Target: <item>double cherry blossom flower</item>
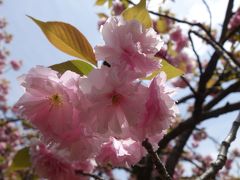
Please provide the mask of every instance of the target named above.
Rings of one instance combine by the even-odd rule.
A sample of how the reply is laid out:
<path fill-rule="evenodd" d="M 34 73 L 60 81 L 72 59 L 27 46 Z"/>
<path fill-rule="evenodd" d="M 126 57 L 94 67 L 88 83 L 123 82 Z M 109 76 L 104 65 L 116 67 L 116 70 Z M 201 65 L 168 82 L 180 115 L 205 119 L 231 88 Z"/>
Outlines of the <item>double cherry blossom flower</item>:
<path fill-rule="evenodd" d="M 141 79 L 161 67 L 160 61 L 156 60 L 154 56 L 160 49 L 162 45 L 161 39 L 152 28 L 146 29 L 136 21 L 125 21 L 120 18 L 114 17 L 108 19 L 102 29 L 102 33 L 105 44 L 100 46 L 95 47 L 96 55 L 98 60 L 107 62 L 108 66 L 102 65 L 100 68 L 92 70 L 88 77 L 83 77 L 70 71 L 67 71 L 61 75 L 56 71 L 40 66 L 31 69 L 28 74 L 21 77 L 21 84 L 25 89 L 25 94 L 21 97 L 16 105 L 19 110 L 19 114 L 30 121 L 39 130 L 43 137 L 41 143 L 32 147 L 32 154 L 33 164 L 40 176 L 52 179 L 57 178 L 52 172 L 62 174 L 62 177 L 77 179 L 72 171 L 76 170 L 76 164 L 85 164 L 94 159 L 95 163 L 102 165 L 110 163 L 114 166 L 129 166 L 137 163 L 146 152 L 140 143 L 146 138 L 149 138 L 150 142 L 156 144 L 163 135 L 165 130 L 169 127 L 176 113 L 176 107 L 174 102 L 170 96 L 171 93 L 166 86 L 166 74 L 163 72 L 152 80 L 149 86 L 143 84 Z M 82 168 L 89 172 L 91 170 Z M 55 158 L 57 162 L 52 162 Z"/>

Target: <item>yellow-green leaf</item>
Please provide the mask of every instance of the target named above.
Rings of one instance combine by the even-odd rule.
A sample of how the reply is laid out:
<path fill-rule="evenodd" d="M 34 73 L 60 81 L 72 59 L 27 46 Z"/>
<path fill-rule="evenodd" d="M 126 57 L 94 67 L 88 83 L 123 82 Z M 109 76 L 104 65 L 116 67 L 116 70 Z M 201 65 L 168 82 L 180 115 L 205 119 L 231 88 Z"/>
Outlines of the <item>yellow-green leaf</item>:
<path fill-rule="evenodd" d="M 180 76 L 184 74 L 183 71 L 175 67 L 170 64 L 165 60 L 163 60 L 161 61 L 162 67 L 160 69 L 154 72 L 149 76 L 143 79 L 148 80 L 150 80 L 154 78 L 156 76 L 161 72 L 164 71 L 166 73 L 167 77 L 167 79 L 171 79 L 175 77 Z"/>
<path fill-rule="evenodd" d="M 71 25 L 66 23 L 60 22 L 43 22 L 34 18 L 30 17 L 41 29 L 44 33 L 48 39 L 55 47 L 64 52 L 72 56 L 77 57 L 83 60 L 96 64 L 96 60 L 95 55 L 92 48 L 90 44 L 83 34 L 74 27 Z"/>
<path fill-rule="evenodd" d="M 30 156 L 29 151 L 29 147 L 26 147 L 22 149 L 17 152 L 13 159 L 10 169 L 15 171 L 16 170 L 21 170 L 27 168 L 31 166 Z"/>
<path fill-rule="evenodd" d="M 127 8 L 129 4 L 128 0 L 123 0 L 121 1 L 124 5 L 126 9 Z"/>
<path fill-rule="evenodd" d="M 125 20 L 136 20 L 142 24 L 147 28 L 151 27 L 152 25 L 152 21 L 149 14 L 147 9 L 146 8 L 146 0 L 142 0 L 135 6 L 127 9 L 122 13 L 122 17 L 123 16 Z"/>
<path fill-rule="evenodd" d="M 69 70 L 70 70 L 77 73 L 81 75 L 88 75 L 94 68 L 93 66 L 83 61 L 79 60 L 70 60 L 72 61 L 68 61 L 63 63 L 57 64 L 50 66 L 50 68 L 57 71 L 62 74 L 66 71 Z"/>
<path fill-rule="evenodd" d="M 111 8 L 113 4 L 113 1 L 112 0 L 108 0 L 108 8 Z"/>
<path fill-rule="evenodd" d="M 97 14 L 99 18 L 106 18 L 107 20 L 108 16 L 104 13 L 99 13 Z"/>
<path fill-rule="evenodd" d="M 106 0 L 98 0 L 94 3 L 99 6 L 100 6 L 106 3 L 108 1 Z"/>
<path fill-rule="evenodd" d="M 156 23 L 156 30 L 160 33 L 167 33 L 169 29 L 168 30 L 168 26 L 167 23 L 165 19 L 159 19 Z"/>

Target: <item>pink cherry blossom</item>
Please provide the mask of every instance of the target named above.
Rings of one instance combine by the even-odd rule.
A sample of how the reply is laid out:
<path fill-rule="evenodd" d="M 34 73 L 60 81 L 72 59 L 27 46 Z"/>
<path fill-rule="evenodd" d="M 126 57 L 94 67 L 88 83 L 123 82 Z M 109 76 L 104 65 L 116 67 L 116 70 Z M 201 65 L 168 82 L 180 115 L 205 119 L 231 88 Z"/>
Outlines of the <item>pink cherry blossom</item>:
<path fill-rule="evenodd" d="M 105 60 L 113 66 L 120 66 L 124 67 L 127 71 L 133 71 L 137 73 L 141 76 L 143 76 L 159 68 L 160 66 L 159 62 L 153 59 L 154 55 L 159 51 L 163 43 L 160 38 L 152 28 L 146 30 L 141 24 L 134 20 L 130 21 L 124 21 L 116 17 L 112 17 L 107 20 L 102 29 L 102 33 L 105 45 L 95 47 L 96 55 L 98 60 Z"/>
<path fill-rule="evenodd" d="M 22 61 L 19 61 L 13 60 L 11 61 L 10 62 L 10 63 L 13 69 L 15 70 L 19 70 L 22 65 Z"/>
<path fill-rule="evenodd" d="M 98 69 L 94 70 L 89 74 L 88 78 L 83 81 L 81 87 L 83 92 L 87 94 L 87 98 L 92 103 L 89 109 L 90 117 L 88 124 L 92 130 L 102 134 L 107 132 L 111 132 L 116 134 L 120 134 L 123 128 L 128 125 L 133 126 L 142 118 L 145 107 L 145 99 L 146 87 L 136 82 L 132 82 L 132 73 L 128 74 L 124 72 L 118 72 L 115 68 L 102 67 L 102 69 Z"/>
<path fill-rule="evenodd" d="M 105 139 L 103 138 L 91 135 L 89 132 L 87 133 L 84 128 L 75 128 L 70 130 L 72 131 L 68 131 L 62 134 L 59 139 L 61 139 L 61 140 L 56 148 L 57 149 L 61 151 L 63 150 L 68 153 L 66 155 L 65 153 L 65 158 L 72 162 L 76 161 L 80 161 L 83 162 L 90 158 L 94 158 L 96 154 L 99 150 L 100 145 L 104 142 Z"/>
<path fill-rule="evenodd" d="M 240 25 L 240 7 L 232 17 L 230 20 L 228 27 L 231 31 L 233 29 Z"/>
<path fill-rule="evenodd" d="M 112 137 L 111 137 L 107 143 L 102 144 L 101 149 L 99 153 L 96 158 L 96 161 L 101 164 L 104 165 L 110 164 L 114 166 L 128 166 L 136 164 L 141 158 L 144 154 L 145 153 L 141 145 L 141 142 L 138 142 L 131 139 L 119 140 Z"/>
<path fill-rule="evenodd" d="M 53 152 L 51 152 L 44 144 L 38 143 L 40 144 L 32 145 L 31 150 L 32 163 L 38 175 L 42 178 L 47 178 L 50 180 L 80 180 L 81 178 L 75 174 L 75 172 L 73 166 L 62 157 Z"/>
<path fill-rule="evenodd" d="M 112 10 L 115 16 L 117 16 L 121 14 L 126 8 L 123 3 L 119 1 L 115 1 L 114 3 L 113 1 L 113 6 Z"/>
<path fill-rule="evenodd" d="M 176 51 L 179 52 L 185 47 L 188 45 L 188 38 L 186 37 L 182 34 L 182 30 L 179 28 L 178 28 L 170 34 L 170 36 L 171 40 L 175 41 L 176 45 Z"/>
<path fill-rule="evenodd" d="M 166 74 L 162 72 L 161 74 L 154 78 L 150 85 L 149 90 L 147 97 L 146 108 L 145 115 L 143 119 L 138 125 L 135 129 L 135 133 L 139 135 L 140 140 L 144 140 L 146 138 L 152 137 L 153 142 L 157 137 L 153 137 L 154 136 L 158 135 L 158 137 L 159 138 L 163 137 L 161 133 L 168 128 L 175 117 L 177 112 L 177 109 L 174 101 L 170 96 L 170 91 L 166 89 Z"/>
<path fill-rule="evenodd" d="M 74 88 L 73 88 L 67 84 L 65 74 L 62 77 L 64 80 L 58 77 L 58 73 L 48 68 L 38 66 L 38 67 L 31 69 L 29 73 L 21 78 L 22 86 L 25 87 L 25 93 L 19 100 L 15 106 L 19 108 L 19 112 L 21 116 L 31 121 L 41 132 L 45 137 L 49 137 L 50 139 L 59 140 L 62 134 L 72 130 L 79 127 L 80 121 L 81 107 L 80 105 L 78 109 L 74 106 L 79 105 L 80 100 L 74 96 Z M 72 79 L 76 78 L 76 75 L 72 76 L 68 74 L 69 81 Z M 78 93 L 78 97 L 82 94 Z M 63 85 L 66 83 L 67 86 Z"/>

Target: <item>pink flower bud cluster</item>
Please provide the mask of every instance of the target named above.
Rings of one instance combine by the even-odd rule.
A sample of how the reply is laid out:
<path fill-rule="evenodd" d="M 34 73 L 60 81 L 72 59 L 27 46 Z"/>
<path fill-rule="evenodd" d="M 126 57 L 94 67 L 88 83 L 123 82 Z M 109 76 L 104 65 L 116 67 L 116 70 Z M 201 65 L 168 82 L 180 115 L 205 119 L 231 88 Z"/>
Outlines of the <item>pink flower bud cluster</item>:
<path fill-rule="evenodd" d="M 232 17 L 230 20 L 229 25 L 228 23 L 228 28 L 231 30 L 235 29 L 236 27 L 240 26 L 240 7 Z"/>
<path fill-rule="evenodd" d="M 157 69 L 161 67 L 160 62 L 154 59 L 154 55 L 160 50 L 162 43 L 159 36 L 151 29 L 146 29 L 136 21 L 130 21 L 126 22 L 115 17 L 107 20 L 102 29 L 102 33 L 105 44 L 95 48 L 97 60 L 101 61 L 105 61 L 101 68 L 95 69 L 86 77 L 82 77 L 74 72 L 68 71 L 61 75 L 56 71 L 40 66 L 31 69 L 28 74 L 21 76 L 21 84 L 25 89 L 25 94 L 21 97 L 16 105 L 19 109 L 21 116 L 27 119 L 41 132 L 43 141 L 33 146 L 34 150 L 32 154 L 33 164 L 40 176 L 52 179 L 75 179 L 75 174 L 72 172 L 80 169 L 74 165 L 95 161 L 97 165 L 129 166 L 137 163 L 146 153 L 140 142 L 147 138 L 155 146 L 162 137 L 165 131 L 170 125 L 176 113 L 175 101 L 170 97 L 171 91 L 166 88 L 166 74 L 162 73 L 153 79 L 149 86 L 144 85 L 140 79 Z M 83 168 L 82 171 L 90 171 Z M 60 174 L 62 178 L 58 176 Z"/>
<path fill-rule="evenodd" d="M 194 60 L 188 56 L 189 55 L 182 50 L 188 46 L 188 39 L 184 34 L 183 36 L 182 30 L 178 27 L 174 29 L 172 29 L 172 30 L 169 37 L 171 41 L 170 42 L 170 46 L 169 44 L 168 48 L 163 48 L 155 55 L 158 57 L 162 58 L 166 60 L 171 64 L 176 67 L 180 69 L 186 74 L 194 73 L 193 72 L 196 65 L 196 64 Z M 181 79 L 179 78 L 173 81 L 172 82 L 172 83 L 175 87 L 184 88 L 188 85 Z M 189 77 L 184 77 L 187 78 Z"/>
<path fill-rule="evenodd" d="M 21 62 L 16 60 L 15 62 L 15 60 L 8 62 L 8 57 L 10 53 L 9 52 L 6 47 L 11 41 L 12 39 L 12 35 L 8 33 L 7 33 L 6 29 L 7 25 L 7 22 L 5 18 L 0 18 L 0 45 L 1 43 L 0 50 L 0 75 L 1 75 L 6 72 L 6 68 L 7 70 L 9 65 L 12 69 L 17 70 L 21 67 Z M 6 113 L 9 108 L 7 104 L 7 100 L 6 96 L 8 95 L 9 83 L 4 77 L 1 77 L 0 80 L 0 109 L 1 113 Z M 2 0 L 1 2 L 0 0 L 0 6 L 1 4 Z"/>
<path fill-rule="evenodd" d="M 3 122 L 1 123 L 4 123 L 0 125 L 0 158 L 1 156 L 0 169 L 2 173 L 8 167 L 9 167 L 11 161 L 14 154 L 17 149 L 18 146 L 21 145 L 22 141 L 20 138 L 20 135 L 18 130 L 16 126 L 12 123 L 3 124 L 5 123 Z"/>
<path fill-rule="evenodd" d="M 175 46 L 177 47 L 175 47 L 177 52 L 179 52 L 185 47 L 188 45 L 188 38 L 182 34 L 182 30 L 179 28 L 176 29 L 172 32 L 170 34 L 170 38 L 174 43 L 175 41 Z"/>

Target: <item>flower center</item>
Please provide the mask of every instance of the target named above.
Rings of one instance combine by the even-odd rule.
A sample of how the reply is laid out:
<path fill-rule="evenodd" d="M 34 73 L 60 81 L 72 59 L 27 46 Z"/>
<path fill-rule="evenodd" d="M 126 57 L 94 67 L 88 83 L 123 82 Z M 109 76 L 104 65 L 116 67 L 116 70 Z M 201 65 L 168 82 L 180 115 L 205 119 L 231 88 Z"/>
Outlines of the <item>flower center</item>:
<path fill-rule="evenodd" d="M 56 106 L 58 106 L 62 104 L 62 99 L 60 95 L 59 94 L 55 94 L 53 95 L 49 98 L 52 104 Z"/>
<path fill-rule="evenodd" d="M 122 98 L 122 95 L 117 93 L 114 93 L 111 98 L 112 100 L 112 105 L 117 105 L 121 102 Z"/>

